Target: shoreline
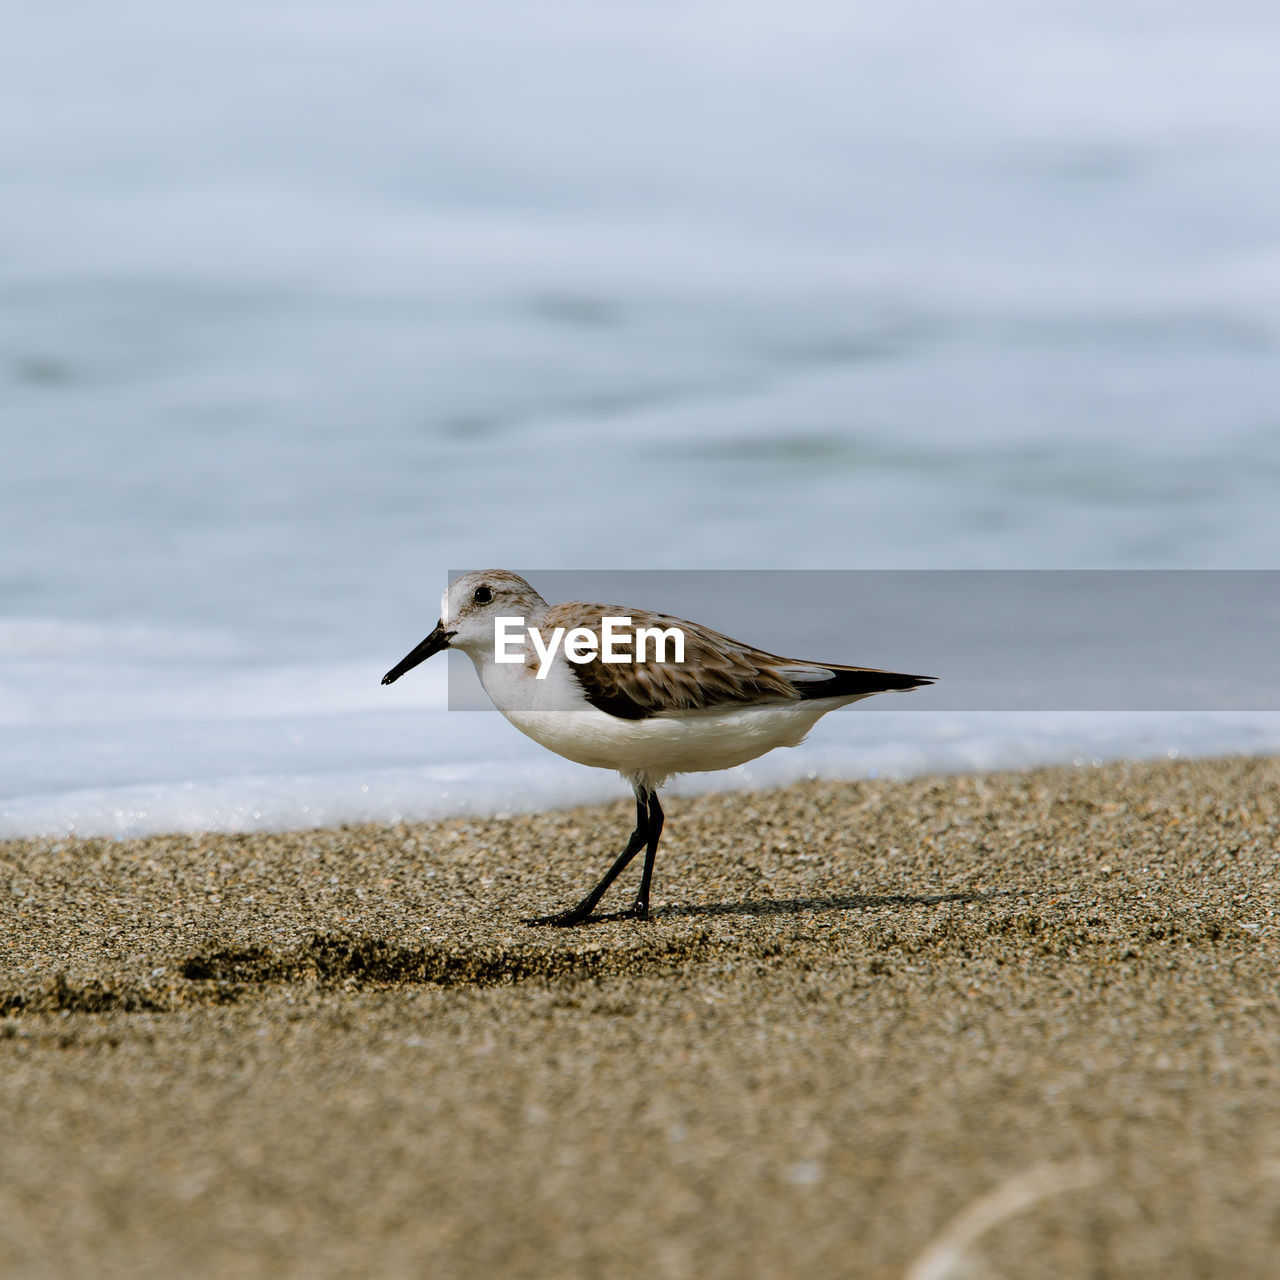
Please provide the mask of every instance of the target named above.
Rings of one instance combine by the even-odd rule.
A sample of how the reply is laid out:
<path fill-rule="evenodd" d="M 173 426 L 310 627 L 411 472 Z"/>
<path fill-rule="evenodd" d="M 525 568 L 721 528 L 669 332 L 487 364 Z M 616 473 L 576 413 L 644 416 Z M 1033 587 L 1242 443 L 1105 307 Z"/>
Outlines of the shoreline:
<path fill-rule="evenodd" d="M 522 918 L 574 902 L 615 854 L 631 828 L 631 802 L 508 817 L 283 833 L 0 842 L 8 921 L 0 945 L 0 1088 L 9 1157 L 0 1169 L 0 1270 L 17 1274 L 185 1275 L 532 1274 L 686 1275 L 783 1274 L 900 1276 L 986 1195 L 1026 1206 L 962 1248 L 985 1275 L 1019 1275 L 1032 1252 L 1055 1274 L 1264 1276 L 1280 1245 L 1280 757 L 1232 757 L 837 783 L 671 798 L 649 922 L 608 921 L 573 930 L 527 929 Z M 630 868 L 601 909 L 627 907 L 638 871 Z"/>
<path fill-rule="evenodd" d="M 123 773 L 112 782 L 101 770 L 112 753 L 112 728 L 62 726 L 44 746 L 67 757 L 55 778 L 36 786 L 19 765 L 0 801 L 0 841 L 37 838 L 140 838 L 177 832 L 274 833 L 370 824 L 418 823 L 607 804 L 629 792 L 612 772 L 575 765 L 519 736 L 492 710 L 443 722 L 447 714 L 398 713 L 302 732 L 289 749 L 305 754 L 282 759 L 234 720 L 213 758 L 187 758 L 182 722 L 146 726 L 147 754 L 171 755 L 175 772 L 168 782 L 139 781 L 129 760 L 140 744 L 126 746 Z M 1268 712 L 1196 716 L 1151 711 L 1120 717 L 1087 712 L 1034 715 L 992 712 L 952 715 L 877 707 L 873 699 L 866 713 L 835 721 L 796 748 L 774 751 L 739 770 L 678 776 L 663 795 L 686 798 L 709 793 L 773 791 L 813 779 L 836 782 L 1012 772 L 1065 766 L 1280 753 L 1280 717 Z M 374 743 L 399 742 L 391 757 L 370 758 Z M 460 759 L 448 758 L 439 743 L 447 739 L 462 749 Z"/>

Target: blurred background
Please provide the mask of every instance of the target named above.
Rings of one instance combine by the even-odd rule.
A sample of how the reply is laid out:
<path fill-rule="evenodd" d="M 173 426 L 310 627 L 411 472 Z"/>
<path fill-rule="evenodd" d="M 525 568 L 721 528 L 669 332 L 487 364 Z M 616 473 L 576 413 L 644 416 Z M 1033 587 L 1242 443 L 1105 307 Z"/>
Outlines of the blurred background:
<path fill-rule="evenodd" d="M 443 670 L 382 690 L 377 678 L 432 626 L 447 567 L 519 564 L 561 568 L 1280 568 L 1280 11 L 1260 0 L 1188 5 L 1150 0 L 948 0 L 936 3 L 415 3 L 411 2 L 67 3 L 9 7 L 0 55 L 0 834 L 287 825 L 549 804 L 615 794 L 616 780 L 551 759 L 493 716 L 445 717 Z M 1280 746 L 1277 718 L 934 717 L 854 714 L 731 785 L 800 777 Z"/>

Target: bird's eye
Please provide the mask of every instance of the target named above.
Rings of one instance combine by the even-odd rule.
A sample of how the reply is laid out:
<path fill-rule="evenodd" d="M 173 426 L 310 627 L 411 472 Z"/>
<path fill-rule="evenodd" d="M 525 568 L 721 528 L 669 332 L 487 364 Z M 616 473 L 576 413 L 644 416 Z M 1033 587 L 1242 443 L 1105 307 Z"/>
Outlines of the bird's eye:
<path fill-rule="evenodd" d="M 480 605 L 486 604 L 492 601 L 492 591 L 488 585 L 481 585 L 474 590 L 473 597 L 473 603 Z"/>

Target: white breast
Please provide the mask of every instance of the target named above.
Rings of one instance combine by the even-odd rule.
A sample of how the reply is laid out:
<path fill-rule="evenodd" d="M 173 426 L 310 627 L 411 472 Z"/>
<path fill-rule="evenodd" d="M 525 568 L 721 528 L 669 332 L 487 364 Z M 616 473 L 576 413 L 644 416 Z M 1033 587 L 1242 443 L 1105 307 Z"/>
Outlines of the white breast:
<path fill-rule="evenodd" d="M 544 680 L 534 680 L 532 671 L 523 666 L 476 661 L 480 681 L 498 709 L 517 729 L 557 754 L 584 765 L 611 769 L 655 787 L 672 774 L 719 770 L 742 764 L 777 747 L 798 745 L 824 713 L 857 700 L 858 696 L 722 709 L 707 712 L 661 715 L 638 721 L 611 716 L 588 703 L 565 658 L 558 657 Z"/>

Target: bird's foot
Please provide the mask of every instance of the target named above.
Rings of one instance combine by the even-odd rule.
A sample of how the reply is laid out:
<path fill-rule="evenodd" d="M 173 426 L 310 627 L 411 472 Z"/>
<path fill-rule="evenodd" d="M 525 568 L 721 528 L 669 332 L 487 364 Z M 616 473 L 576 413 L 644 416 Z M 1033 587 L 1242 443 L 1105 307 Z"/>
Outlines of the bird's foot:
<path fill-rule="evenodd" d="M 591 909 L 579 906 L 554 914 L 523 919 L 522 923 L 529 927 L 543 926 L 572 927 L 580 925 L 586 922 L 590 915 Z"/>
<path fill-rule="evenodd" d="M 580 904 L 575 907 L 555 914 L 524 919 L 522 923 L 532 927 L 540 926 L 573 927 L 588 922 L 595 905 Z M 628 920 L 644 921 L 649 919 L 649 907 L 647 902 L 637 900 L 631 907 L 623 911 L 599 916 L 595 918 L 598 923 Z"/>
<path fill-rule="evenodd" d="M 599 923 L 629 921 L 627 920 L 646 921 L 650 918 L 648 904 L 637 901 L 630 907 L 621 911 L 596 916 L 595 920 Z"/>

